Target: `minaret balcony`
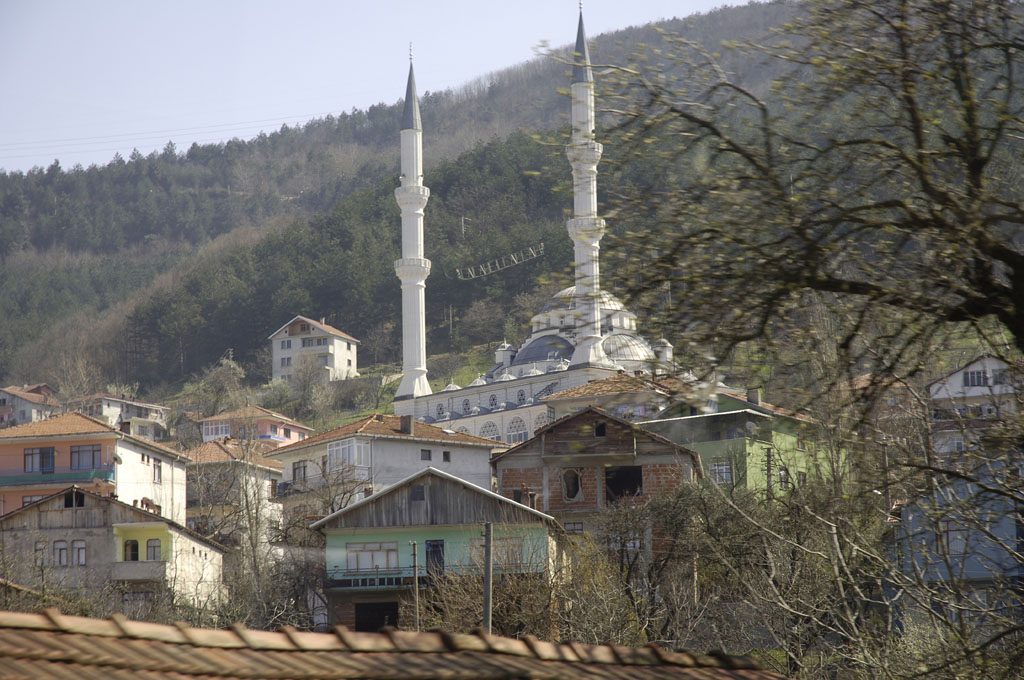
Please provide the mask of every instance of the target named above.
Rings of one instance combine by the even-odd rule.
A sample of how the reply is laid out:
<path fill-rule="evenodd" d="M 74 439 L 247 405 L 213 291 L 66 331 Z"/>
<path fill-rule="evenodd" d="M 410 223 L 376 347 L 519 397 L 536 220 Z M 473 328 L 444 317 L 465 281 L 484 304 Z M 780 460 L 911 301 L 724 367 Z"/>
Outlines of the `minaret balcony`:
<path fill-rule="evenodd" d="M 396 188 L 394 192 L 397 203 L 403 212 L 410 210 L 422 210 L 425 206 L 431 193 L 427 187 L 420 185 L 404 185 Z"/>
<path fill-rule="evenodd" d="M 431 261 L 425 258 L 401 258 L 394 262 L 396 274 L 403 282 L 416 282 L 424 280 L 430 274 L 431 265 Z"/>
<path fill-rule="evenodd" d="M 596 217 L 576 217 L 568 220 L 567 225 L 569 237 L 575 242 L 591 246 L 596 246 L 603 236 L 606 230 L 605 219 Z"/>
<path fill-rule="evenodd" d="M 591 141 L 576 141 L 566 146 L 566 154 L 570 163 L 574 168 L 578 166 L 588 167 L 597 165 L 601 158 L 603 150 L 603 145 L 597 142 Z"/>

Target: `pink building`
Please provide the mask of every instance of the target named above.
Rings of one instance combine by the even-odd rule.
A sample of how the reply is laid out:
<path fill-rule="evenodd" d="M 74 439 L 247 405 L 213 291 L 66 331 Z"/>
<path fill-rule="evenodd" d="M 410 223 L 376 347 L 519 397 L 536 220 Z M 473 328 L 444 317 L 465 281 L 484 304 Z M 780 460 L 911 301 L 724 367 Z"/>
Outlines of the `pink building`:
<path fill-rule="evenodd" d="M 265 443 L 275 447 L 296 443 L 303 440 L 312 432 L 311 428 L 276 412 L 257 406 L 247 406 L 236 410 L 223 413 L 200 420 L 204 442 L 227 437 L 238 439 L 249 439 L 256 438 Z"/>

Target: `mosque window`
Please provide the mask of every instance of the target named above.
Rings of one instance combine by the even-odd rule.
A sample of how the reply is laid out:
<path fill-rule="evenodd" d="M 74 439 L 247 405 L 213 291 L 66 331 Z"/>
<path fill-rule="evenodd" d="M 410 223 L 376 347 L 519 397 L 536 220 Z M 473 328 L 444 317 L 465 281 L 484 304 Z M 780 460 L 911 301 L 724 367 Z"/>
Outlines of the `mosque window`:
<path fill-rule="evenodd" d="M 536 430 L 541 428 L 545 426 L 548 422 L 548 418 L 546 413 L 541 413 L 536 416 L 534 424 L 534 429 Z"/>
<path fill-rule="evenodd" d="M 459 426 L 456 431 L 459 433 L 469 434 L 469 430 L 468 428 L 464 426 Z"/>
<path fill-rule="evenodd" d="M 481 427 L 479 431 L 479 436 L 485 438 L 500 440 L 500 435 L 497 427 L 493 421 L 486 421 Z"/>
<path fill-rule="evenodd" d="M 521 405 L 526 402 L 526 394 L 524 390 L 519 390 L 517 394 L 517 403 Z"/>
<path fill-rule="evenodd" d="M 527 429 L 524 422 L 521 418 L 517 417 L 512 419 L 509 424 L 507 430 L 507 435 L 505 441 L 508 443 L 517 443 L 526 441 L 527 437 Z"/>
<path fill-rule="evenodd" d="M 464 399 L 462 403 L 462 409 L 464 414 L 468 414 L 469 413 L 471 409 L 470 400 L 468 399 Z"/>
<path fill-rule="evenodd" d="M 496 394 L 490 394 L 488 401 L 489 406 L 492 410 L 498 406 L 498 400 Z"/>

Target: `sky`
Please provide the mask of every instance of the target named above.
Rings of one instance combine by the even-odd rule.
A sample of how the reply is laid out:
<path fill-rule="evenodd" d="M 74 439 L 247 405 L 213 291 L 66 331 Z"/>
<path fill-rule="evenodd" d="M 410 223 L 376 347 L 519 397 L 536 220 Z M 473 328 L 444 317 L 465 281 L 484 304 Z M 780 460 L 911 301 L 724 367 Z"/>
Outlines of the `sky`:
<path fill-rule="evenodd" d="M 419 93 L 454 88 L 489 73 L 534 58 L 543 41 L 555 47 L 573 43 L 579 6 L 577 0 L 514 0 L 502 3 L 479 0 L 297 0 L 271 2 L 267 0 L 0 0 L 0 131 L 0 170 L 10 172 L 50 166 L 56 158 L 64 169 L 108 163 L 116 152 L 127 158 L 135 147 L 145 155 L 173 141 L 180 153 L 191 145 L 244 139 L 330 114 L 394 103 L 404 95 L 411 41 Z M 735 3 L 724 0 L 587 0 L 583 5 L 587 37 L 664 18 L 681 17 Z"/>

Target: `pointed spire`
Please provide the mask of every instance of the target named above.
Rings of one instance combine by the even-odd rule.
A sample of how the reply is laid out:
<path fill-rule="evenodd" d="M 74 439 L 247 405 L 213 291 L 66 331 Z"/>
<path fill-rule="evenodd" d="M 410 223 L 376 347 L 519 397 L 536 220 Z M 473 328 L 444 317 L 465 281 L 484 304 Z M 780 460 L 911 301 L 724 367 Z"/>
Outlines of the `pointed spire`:
<path fill-rule="evenodd" d="M 579 17 L 577 38 L 573 58 L 574 63 L 573 70 L 572 83 L 589 82 L 593 81 L 590 58 L 585 35 L 582 12 L 582 6 Z"/>
<path fill-rule="evenodd" d="M 413 67 L 410 54 L 410 68 L 408 78 L 401 129 L 414 129 L 418 130 L 422 129 L 420 113 L 416 91 Z"/>

